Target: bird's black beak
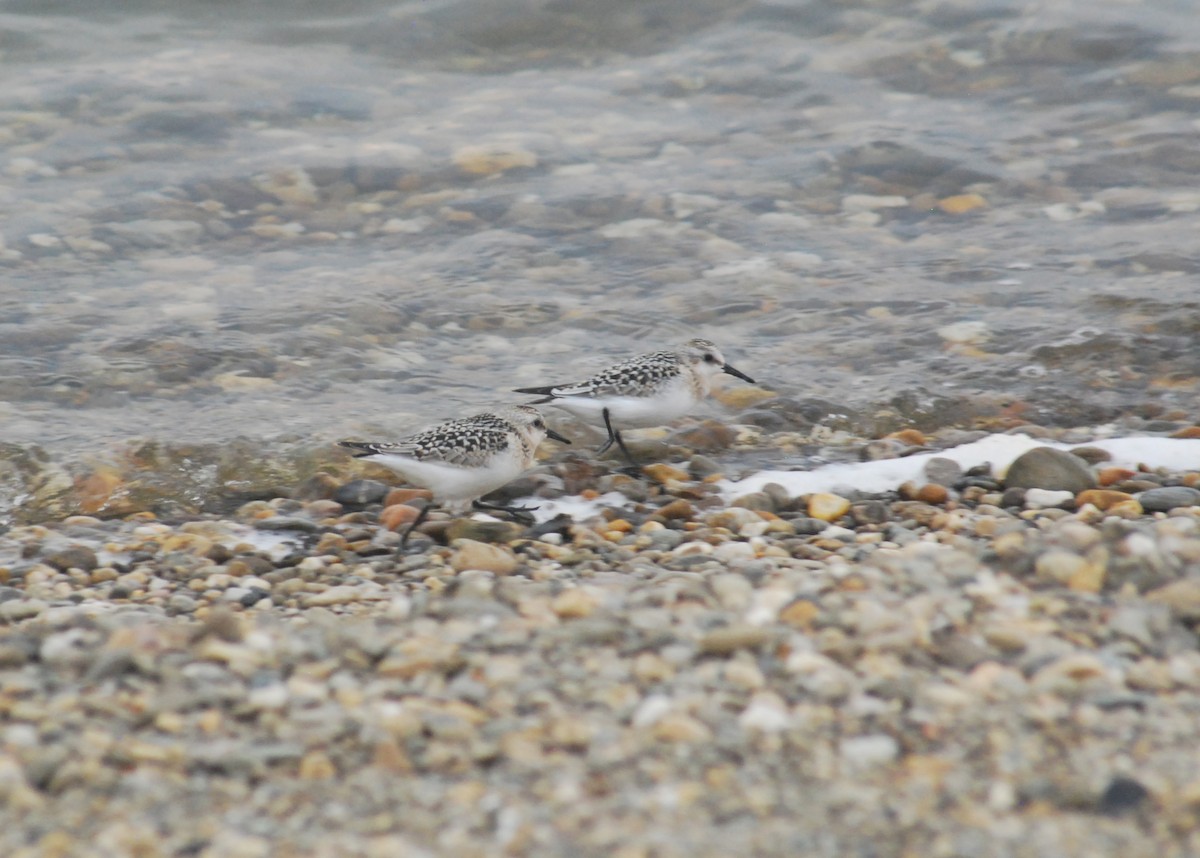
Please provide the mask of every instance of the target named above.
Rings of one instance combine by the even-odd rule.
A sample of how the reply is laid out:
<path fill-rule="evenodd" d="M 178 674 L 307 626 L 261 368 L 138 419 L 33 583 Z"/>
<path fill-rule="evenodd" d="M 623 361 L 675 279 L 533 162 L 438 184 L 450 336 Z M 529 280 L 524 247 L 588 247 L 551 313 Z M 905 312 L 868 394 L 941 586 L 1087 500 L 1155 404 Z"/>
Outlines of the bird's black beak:
<path fill-rule="evenodd" d="M 723 372 L 734 376 L 749 383 L 755 383 L 753 379 L 739 370 L 728 364 L 723 365 Z"/>
<path fill-rule="evenodd" d="M 547 428 L 546 431 L 546 436 L 561 443 L 569 445 L 572 443 L 570 440 L 554 430 Z"/>

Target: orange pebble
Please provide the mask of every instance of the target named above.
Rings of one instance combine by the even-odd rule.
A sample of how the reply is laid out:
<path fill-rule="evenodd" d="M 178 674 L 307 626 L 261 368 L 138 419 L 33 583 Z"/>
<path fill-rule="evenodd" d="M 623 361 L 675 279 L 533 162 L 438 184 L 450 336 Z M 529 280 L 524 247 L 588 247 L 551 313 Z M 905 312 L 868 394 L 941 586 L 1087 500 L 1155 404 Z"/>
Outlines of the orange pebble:
<path fill-rule="evenodd" d="M 911 446 L 923 446 L 928 442 L 923 433 L 915 429 L 910 428 L 891 433 L 884 437 L 888 438 L 898 440 Z"/>
<path fill-rule="evenodd" d="M 1116 467 L 1104 467 L 1098 473 L 1098 482 L 1100 486 L 1108 486 L 1126 479 L 1130 479 L 1136 476 L 1136 472 L 1127 469 Z"/>
<path fill-rule="evenodd" d="M 419 499 L 432 500 L 432 493 L 429 489 L 407 488 L 393 488 L 387 495 L 384 502 L 384 507 L 388 507 L 398 504 L 406 504 L 415 499 Z"/>
<path fill-rule="evenodd" d="M 820 609 L 813 601 L 799 599 L 784 607 L 779 614 L 779 619 L 790 625 L 800 627 L 810 627 L 820 614 Z"/>
<path fill-rule="evenodd" d="M 941 485 L 933 483 L 927 483 L 919 488 L 916 494 L 916 499 L 922 502 L 935 505 L 943 504 L 947 501 L 949 494 L 947 488 Z"/>
<path fill-rule="evenodd" d="M 388 505 L 381 512 L 379 518 L 381 525 L 393 531 L 414 521 L 420 512 L 417 508 L 403 503 Z"/>
<path fill-rule="evenodd" d="M 1076 497 L 1076 505 L 1090 504 L 1103 511 L 1108 509 L 1121 502 L 1131 500 L 1132 496 L 1127 493 L 1113 490 L 1095 489 L 1091 489 L 1080 492 Z"/>

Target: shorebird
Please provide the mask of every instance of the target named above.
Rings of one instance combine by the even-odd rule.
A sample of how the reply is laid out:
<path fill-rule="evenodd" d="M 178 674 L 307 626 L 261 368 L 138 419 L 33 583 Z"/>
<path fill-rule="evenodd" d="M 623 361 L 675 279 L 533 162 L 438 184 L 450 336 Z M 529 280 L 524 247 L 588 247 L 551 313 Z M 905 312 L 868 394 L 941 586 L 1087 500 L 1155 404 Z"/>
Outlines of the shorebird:
<path fill-rule="evenodd" d="M 400 549 L 404 549 L 411 534 L 425 519 L 431 507 L 437 504 L 453 512 L 464 512 L 469 508 L 504 511 L 519 519 L 529 519 L 529 508 L 483 503 L 481 497 L 517 478 L 534 464 L 537 447 L 547 437 L 566 444 L 571 443 L 567 438 L 548 428 L 541 413 L 530 405 L 500 407 L 468 417 L 450 420 L 395 442 L 338 441 L 338 445 L 355 451 L 354 455 L 389 467 L 415 486 L 429 489 L 433 495 L 433 503 L 425 505 L 401 538 Z"/>
<path fill-rule="evenodd" d="M 620 434 L 621 428 L 636 428 L 662 425 L 687 413 L 711 391 L 711 378 L 722 372 L 754 384 L 750 377 L 727 363 L 719 348 L 708 339 L 694 338 L 672 351 L 658 351 L 630 358 L 613 365 L 582 381 L 573 383 L 516 389 L 515 392 L 540 395 L 533 405 L 549 404 L 565 410 L 586 421 L 604 425 L 609 437 L 596 453 L 603 454 L 615 443 L 633 467 L 637 467 Z"/>

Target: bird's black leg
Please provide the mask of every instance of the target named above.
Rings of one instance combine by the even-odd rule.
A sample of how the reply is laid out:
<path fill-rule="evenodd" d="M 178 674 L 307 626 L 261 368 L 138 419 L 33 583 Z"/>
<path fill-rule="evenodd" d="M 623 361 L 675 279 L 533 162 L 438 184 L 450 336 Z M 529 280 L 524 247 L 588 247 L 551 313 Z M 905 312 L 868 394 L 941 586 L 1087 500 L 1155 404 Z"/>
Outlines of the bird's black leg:
<path fill-rule="evenodd" d="M 528 525 L 533 524 L 536 519 L 529 513 L 538 507 L 519 507 L 488 503 L 481 500 L 475 500 L 472 505 L 474 509 L 505 512 L 521 523 Z"/>
<path fill-rule="evenodd" d="M 611 424 L 609 412 L 607 408 L 601 409 L 605 425 L 608 432 L 608 436 L 604 443 L 597 449 L 596 453 L 597 457 L 603 455 L 613 444 L 617 440 L 617 436 Z"/>
<path fill-rule="evenodd" d="M 609 434 L 607 441 L 597 450 L 597 455 L 601 455 L 611 447 L 615 441 L 629 464 L 627 471 L 635 475 L 640 475 L 641 469 L 626 446 L 619 431 L 614 429 L 611 422 L 609 410 L 605 407 L 602 411 L 606 428 Z"/>
<path fill-rule="evenodd" d="M 397 553 L 403 553 L 406 549 L 409 538 L 413 532 L 424 522 L 433 506 L 433 502 L 427 502 L 421 509 L 417 516 L 405 531 L 401 538 Z"/>

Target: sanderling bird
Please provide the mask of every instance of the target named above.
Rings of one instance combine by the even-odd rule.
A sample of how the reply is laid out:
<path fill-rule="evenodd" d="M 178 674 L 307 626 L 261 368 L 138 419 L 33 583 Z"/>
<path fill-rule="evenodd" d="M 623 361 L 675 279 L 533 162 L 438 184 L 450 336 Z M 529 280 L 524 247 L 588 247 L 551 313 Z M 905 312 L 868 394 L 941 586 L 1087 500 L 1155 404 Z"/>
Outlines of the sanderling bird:
<path fill-rule="evenodd" d="M 342 440 L 339 445 L 356 451 L 354 456 L 377 462 L 401 474 L 409 483 L 433 491 L 433 504 L 426 504 L 402 537 L 400 547 L 405 548 L 409 535 L 423 522 L 432 505 L 442 506 L 453 512 L 465 512 L 468 507 L 505 511 L 519 518 L 528 518 L 528 508 L 482 503 L 481 497 L 515 479 L 534 464 L 536 449 L 546 436 L 569 445 L 569 439 L 548 428 L 540 412 L 530 405 L 499 407 L 491 411 L 442 423 L 399 441 L 375 443 Z"/>
<path fill-rule="evenodd" d="M 620 429 L 656 426 L 669 422 L 687 413 L 711 391 L 711 377 L 723 372 L 754 384 L 753 379 L 726 362 L 720 350 L 709 340 L 697 338 L 688 341 L 675 350 L 654 352 L 631 358 L 604 369 L 587 379 L 576 383 L 516 389 L 517 392 L 544 396 L 532 404 L 552 404 L 592 423 L 602 422 L 609 437 L 596 453 L 601 455 L 616 443 L 632 466 L 637 467 L 620 434 Z"/>

